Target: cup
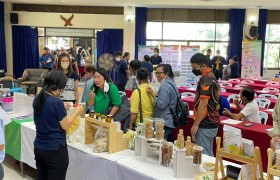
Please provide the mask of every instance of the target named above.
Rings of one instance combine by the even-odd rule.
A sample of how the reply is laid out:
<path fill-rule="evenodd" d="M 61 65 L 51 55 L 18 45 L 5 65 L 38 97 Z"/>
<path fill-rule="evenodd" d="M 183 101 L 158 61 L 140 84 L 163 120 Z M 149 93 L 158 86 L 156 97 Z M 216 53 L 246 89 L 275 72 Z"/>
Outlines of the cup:
<path fill-rule="evenodd" d="M 86 103 L 82 102 L 78 104 L 84 107 L 84 111 L 81 115 L 82 118 L 85 118 L 86 110 Z"/>

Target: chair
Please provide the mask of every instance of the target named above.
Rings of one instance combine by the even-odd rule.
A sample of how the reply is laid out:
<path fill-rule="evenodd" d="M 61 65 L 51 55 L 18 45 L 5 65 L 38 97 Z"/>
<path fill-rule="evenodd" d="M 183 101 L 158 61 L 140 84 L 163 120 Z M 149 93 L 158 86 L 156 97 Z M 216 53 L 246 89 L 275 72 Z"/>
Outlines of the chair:
<path fill-rule="evenodd" d="M 222 92 L 226 92 L 226 89 L 224 88 L 220 88 L 221 93 Z"/>
<path fill-rule="evenodd" d="M 195 94 L 190 92 L 183 92 L 181 95 L 181 97 L 195 97 Z"/>
<path fill-rule="evenodd" d="M 263 98 L 256 98 L 255 101 L 259 104 L 257 105 L 261 108 L 268 108 L 270 105 L 271 101 L 269 99 Z"/>
<path fill-rule="evenodd" d="M 238 84 L 233 87 L 237 88 L 241 88 L 247 86 L 246 84 Z"/>
<path fill-rule="evenodd" d="M 263 91 L 268 91 L 278 93 L 280 92 L 278 88 L 268 87 L 267 88 L 263 88 Z"/>
<path fill-rule="evenodd" d="M 268 114 L 265 112 L 260 111 L 259 114 L 260 112 L 260 117 L 262 124 L 265 124 L 266 126 L 268 118 Z"/>
<path fill-rule="evenodd" d="M 233 87 L 233 85 L 231 83 L 227 83 L 223 82 L 219 84 L 221 87 Z"/>
<path fill-rule="evenodd" d="M 262 98 L 264 98 L 277 99 L 277 96 L 269 94 L 261 94 L 257 97 Z"/>
<path fill-rule="evenodd" d="M 189 83 L 181 83 L 180 86 L 187 87 L 188 88 L 192 88 L 192 85 Z"/>
<path fill-rule="evenodd" d="M 280 86 L 279 82 L 271 81 L 270 81 L 265 84 L 267 85 L 276 86 Z"/>
<path fill-rule="evenodd" d="M 238 79 L 229 79 L 228 82 L 240 82 L 240 80 Z"/>
<path fill-rule="evenodd" d="M 227 99 L 229 103 L 233 103 L 233 102 L 236 97 L 236 95 L 239 99 L 239 95 L 237 94 L 231 94 L 230 97 L 229 95 Z"/>
<path fill-rule="evenodd" d="M 192 88 L 197 89 L 197 84 L 193 84 L 195 85 L 192 85 Z"/>
<path fill-rule="evenodd" d="M 120 96 L 123 97 L 121 96 L 126 96 L 126 93 L 122 91 L 119 91 Z"/>
<path fill-rule="evenodd" d="M 243 84 L 254 84 L 254 81 L 250 80 L 244 80 L 240 82 Z"/>
<path fill-rule="evenodd" d="M 22 85 L 26 86 L 27 92 L 28 95 L 30 89 L 33 88 L 35 88 L 35 94 L 36 92 L 37 87 L 42 87 L 44 78 L 48 72 L 48 70 L 46 69 L 25 69 L 23 73 L 23 76 L 17 79 L 17 81 L 18 85 Z"/>

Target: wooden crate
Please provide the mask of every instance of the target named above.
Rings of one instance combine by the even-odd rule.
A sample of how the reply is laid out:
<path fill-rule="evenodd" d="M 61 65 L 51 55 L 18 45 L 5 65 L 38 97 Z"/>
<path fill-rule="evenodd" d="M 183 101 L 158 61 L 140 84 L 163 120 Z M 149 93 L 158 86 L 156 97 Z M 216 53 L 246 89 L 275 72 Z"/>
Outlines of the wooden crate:
<path fill-rule="evenodd" d="M 224 151 L 222 147 L 221 149 L 221 138 L 217 136 L 216 141 L 217 148 L 216 153 L 216 160 L 214 174 L 214 179 L 217 180 L 218 180 L 218 174 L 219 164 L 220 166 L 222 176 L 221 180 L 227 179 L 227 175 L 226 177 L 225 174 L 223 163 L 223 159 L 221 158 L 225 158 L 233 160 L 239 162 L 251 165 L 253 169 L 253 178 L 251 179 L 255 180 L 257 179 L 256 175 L 257 171 L 257 167 L 259 167 L 260 179 L 262 180 L 264 179 L 263 174 L 263 169 L 261 156 L 260 149 L 259 147 L 255 147 L 254 154 L 254 158 L 250 158 L 239 155 L 237 155 Z"/>
<path fill-rule="evenodd" d="M 123 131 L 117 131 L 117 125 L 114 123 L 110 123 L 99 121 L 96 119 L 88 117 L 86 117 L 85 120 L 85 144 L 89 144 L 94 143 L 94 141 L 95 133 L 97 132 L 97 128 L 95 127 L 102 127 L 108 130 L 109 138 L 109 149 L 108 154 L 128 149 L 128 140 L 125 138 L 124 137 Z"/>

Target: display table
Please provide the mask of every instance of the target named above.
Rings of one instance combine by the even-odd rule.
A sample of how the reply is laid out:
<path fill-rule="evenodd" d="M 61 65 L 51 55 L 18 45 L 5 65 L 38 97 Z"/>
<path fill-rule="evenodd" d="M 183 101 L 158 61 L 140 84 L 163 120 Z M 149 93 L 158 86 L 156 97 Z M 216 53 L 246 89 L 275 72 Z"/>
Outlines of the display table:
<path fill-rule="evenodd" d="M 241 123 L 237 125 L 228 125 L 241 129 L 242 135 L 242 137 L 254 141 L 254 145 L 260 147 L 264 170 L 266 173 L 267 169 L 267 162 L 268 164 L 267 157 L 267 150 L 270 146 L 270 138 L 267 133 L 267 129 L 271 129 L 272 127 L 273 126 L 254 123 L 253 122 L 253 126 L 249 127 L 246 127 L 241 124 L 243 123 Z M 193 116 L 190 116 L 190 119 L 188 124 L 183 127 L 185 137 L 190 135 L 190 130 L 192 126 L 194 121 Z M 223 129 L 224 123 L 221 122 L 219 126 L 218 132 L 217 136 L 222 137 L 223 137 Z M 224 116 L 220 116 L 220 120 L 222 121 L 230 118 Z M 174 139 L 176 134 L 178 134 L 179 128 L 176 128 L 174 134 Z M 214 150 L 216 149 L 216 145 L 214 142 Z"/>
<path fill-rule="evenodd" d="M 92 145 L 76 144 L 68 143 L 69 163 L 66 178 L 68 180 L 72 179 L 75 180 L 79 179 L 82 180 L 87 179 L 110 180 L 114 179 L 115 180 L 144 180 L 175 180 L 174 175 L 173 169 L 169 167 L 164 167 L 159 165 L 157 160 L 153 158 L 147 158 L 147 161 L 143 162 L 139 159 L 141 158 L 134 155 L 134 151 L 126 150 L 115 153 L 110 154 L 106 153 L 93 153 Z M 22 151 L 21 157 L 23 162 L 36 169 L 33 149 L 33 142 L 35 138 L 36 134 L 35 127 L 33 122 L 21 123 L 21 135 L 22 139 L 21 146 Z M 203 162 L 215 162 L 215 158 L 203 154 Z M 230 164 L 236 166 L 236 164 L 225 162 L 226 165 Z M 183 178 L 179 180 L 186 180 L 186 178 Z"/>

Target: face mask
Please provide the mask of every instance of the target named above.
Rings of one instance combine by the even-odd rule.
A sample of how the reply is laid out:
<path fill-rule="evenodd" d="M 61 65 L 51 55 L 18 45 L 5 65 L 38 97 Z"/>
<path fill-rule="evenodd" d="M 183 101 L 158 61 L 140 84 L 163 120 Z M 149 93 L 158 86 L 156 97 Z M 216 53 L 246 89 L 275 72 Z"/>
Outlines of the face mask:
<path fill-rule="evenodd" d="M 116 61 L 120 61 L 122 59 L 120 58 L 116 58 Z"/>
<path fill-rule="evenodd" d="M 61 63 L 62 70 L 63 69 L 67 69 L 69 67 L 69 63 Z"/>
<path fill-rule="evenodd" d="M 201 75 L 201 71 L 196 69 L 194 69 L 192 70 L 193 74 L 195 74 L 197 76 Z"/>

